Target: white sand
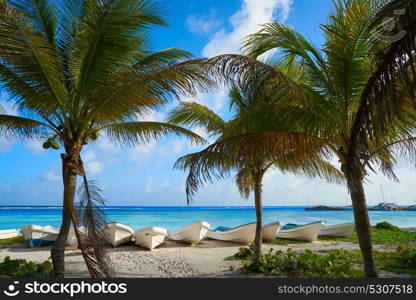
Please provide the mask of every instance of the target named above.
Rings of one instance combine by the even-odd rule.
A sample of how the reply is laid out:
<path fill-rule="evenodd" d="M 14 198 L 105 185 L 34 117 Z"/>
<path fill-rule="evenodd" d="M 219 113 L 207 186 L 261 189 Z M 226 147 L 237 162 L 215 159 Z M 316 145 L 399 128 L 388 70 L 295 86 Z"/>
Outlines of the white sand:
<path fill-rule="evenodd" d="M 116 277 L 169 277 L 238 277 L 245 276 L 240 272 L 241 262 L 237 261 L 227 261 L 223 259 L 236 253 L 241 245 L 210 240 L 193 247 L 172 242 L 168 242 L 152 251 L 148 251 L 133 245 L 109 249 Z M 50 258 L 50 247 L 44 247 L 35 249 L 25 248 L 21 244 L 0 249 L 0 261 L 9 256 L 14 259 L 21 258 L 37 262 L 42 262 Z M 314 251 L 320 251 L 336 249 L 354 250 L 359 248 L 357 244 L 342 242 L 318 242 L 312 243 L 293 244 L 286 246 L 271 244 L 263 244 L 265 252 L 271 248 L 286 251 L 289 247 L 296 250 L 310 249 Z M 81 254 L 79 250 L 66 252 L 66 272 L 68 277 L 89 277 Z M 385 248 L 376 246 L 379 251 Z"/>

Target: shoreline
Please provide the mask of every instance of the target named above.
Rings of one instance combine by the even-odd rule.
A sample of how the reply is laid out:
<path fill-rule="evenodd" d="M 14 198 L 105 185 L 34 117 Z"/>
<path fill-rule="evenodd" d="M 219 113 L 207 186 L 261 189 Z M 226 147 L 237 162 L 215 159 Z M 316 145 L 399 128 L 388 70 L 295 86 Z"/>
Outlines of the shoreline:
<path fill-rule="evenodd" d="M 170 241 L 151 251 L 146 250 L 134 245 L 128 245 L 116 248 L 108 248 L 116 278 L 193 278 L 197 277 L 212 278 L 248 277 L 241 272 L 241 261 L 224 260 L 235 253 L 244 245 L 205 239 L 201 244 L 190 246 Z M 270 249 L 286 251 L 289 247 L 298 252 L 309 249 L 315 252 L 322 252 L 330 250 L 359 250 L 358 244 L 347 242 L 334 242 L 319 241 L 312 243 L 297 243 L 285 245 L 279 245 L 271 243 L 263 243 L 263 249 L 265 253 Z M 27 248 L 23 243 L 0 248 L 0 258 L 1 262 L 7 255 L 14 259 L 24 259 L 40 263 L 50 258 L 50 247 L 34 248 Z M 89 274 L 84 263 L 80 250 L 69 250 L 65 252 L 66 270 L 66 276 L 86 278 Z M 374 245 L 374 250 L 385 251 L 389 249 L 383 245 Z"/>

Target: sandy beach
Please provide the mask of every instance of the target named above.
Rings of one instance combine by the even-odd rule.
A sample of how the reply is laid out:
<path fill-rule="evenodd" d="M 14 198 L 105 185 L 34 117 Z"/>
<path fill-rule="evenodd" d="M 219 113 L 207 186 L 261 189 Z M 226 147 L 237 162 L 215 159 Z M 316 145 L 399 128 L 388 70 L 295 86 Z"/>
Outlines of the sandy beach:
<path fill-rule="evenodd" d="M 157 277 L 161 278 L 176 277 L 241 277 L 246 276 L 240 272 L 241 262 L 237 261 L 227 261 L 223 259 L 236 253 L 241 245 L 211 240 L 204 240 L 201 244 L 193 246 L 184 245 L 169 241 L 158 248 L 151 251 L 132 245 L 109 249 L 116 277 L 140 278 L 147 277 Z M 271 248 L 286 251 L 289 247 L 296 251 L 310 249 L 316 252 L 338 249 L 350 250 L 359 249 L 357 244 L 345 242 L 323 242 L 319 241 L 314 243 L 296 243 L 285 246 L 273 244 L 262 244 L 265 252 Z M 42 262 L 50 258 L 50 247 L 34 248 L 36 249 L 27 248 L 23 245 L 14 245 L 0 248 L 0 260 L 7 256 L 15 259 L 22 258 L 37 262 Z M 89 277 L 80 250 L 75 251 L 66 251 L 66 277 Z M 375 246 L 375 250 L 385 250 L 385 246 Z"/>

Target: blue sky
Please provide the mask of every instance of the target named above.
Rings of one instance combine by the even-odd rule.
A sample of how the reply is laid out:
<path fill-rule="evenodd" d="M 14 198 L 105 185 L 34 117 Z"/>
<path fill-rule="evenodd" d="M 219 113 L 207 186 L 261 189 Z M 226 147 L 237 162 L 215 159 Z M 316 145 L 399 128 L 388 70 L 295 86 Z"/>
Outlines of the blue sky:
<path fill-rule="evenodd" d="M 331 8 L 331 0 L 208 0 L 204 1 L 188 0 L 160 0 L 166 11 L 167 28 L 157 28 L 151 31 L 152 45 L 155 50 L 171 47 L 178 47 L 190 51 L 196 56 L 210 57 L 222 53 L 238 53 L 244 35 L 255 32 L 259 24 L 275 20 L 291 26 L 318 45 L 323 42 L 318 25 L 325 22 Z M 184 186 L 185 174 L 172 169 L 175 160 L 182 155 L 197 150 L 184 139 L 174 138 L 167 138 L 132 148 L 119 148 L 111 145 L 105 137 L 100 139 L 96 145 L 88 146 L 84 149 L 83 156 L 89 177 L 100 182 L 109 205 L 186 205 Z M 0 205 L 61 205 L 62 189 L 59 152 L 43 150 L 39 141 L 26 141 L 22 142 L 5 140 L 0 137 Z M 264 182 L 264 205 L 349 204 L 347 189 L 341 185 L 329 184 L 320 180 L 284 175 L 272 169 L 266 176 Z M 413 202 L 413 188 L 416 183 L 415 169 L 401 162 L 397 172 L 401 183 L 394 183 L 379 175 L 372 175 L 366 186 L 369 203 L 374 204 L 379 200 L 380 183 L 382 184 L 386 197 L 393 197 L 401 204 L 409 204 Z M 192 205 L 252 205 L 252 200 L 242 200 L 231 179 L 208 185 L 201 189 Z M 203 94 L 191 100 L 207 105 L 220 114 L 226 115 L 225 90 L 209 94 Z M 168 110 L 178 103 L 172 103 L 164 109 L 147 116 L 148 120 L 163 120 Z M 10 114 L 15 112 L 13 106 L 6 102 L 7 95 L 2 94 L 0 100 Z M 205 134 L 201 129 L 197 129 L 198 133 Z"/>

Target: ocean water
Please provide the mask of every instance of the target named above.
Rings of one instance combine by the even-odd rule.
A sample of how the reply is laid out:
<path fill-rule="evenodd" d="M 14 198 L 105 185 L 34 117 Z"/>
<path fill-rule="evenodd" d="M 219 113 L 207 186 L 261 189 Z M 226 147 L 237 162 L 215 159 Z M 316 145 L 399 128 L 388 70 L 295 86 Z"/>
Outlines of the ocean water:
<path fill-rule="evenodd" d="M 233 227 L 255 221 L 255 207 L 139 207 L 119 207 L 109 206 L 103 208 L 107 217 L 108 221 L 115 221 L 123 223 L 137 229 L 149 226 L 159 226 L 174 230 L 196 221 L 203 220 L 209 222 L 212 228 L 219 226 Z M 327 225 L 353 221 L 353 211 L 305 211 L 303 207 L 264 207 L 263 214 L 265 223 L 276 222 L 304 224 L 321 220 Z M 32 207 L 28 206 L 22 207 L 0 206 L 0 230 L 16 228 L 29 224 L 60 226 L 62 207 Z M 382 221 L 387 221 L 399 227 L 416 227 L 416 211 L 369 211 L 371 224 L 375 224 Z"/>

